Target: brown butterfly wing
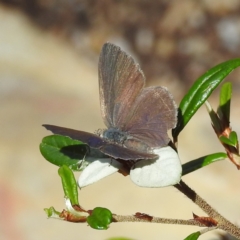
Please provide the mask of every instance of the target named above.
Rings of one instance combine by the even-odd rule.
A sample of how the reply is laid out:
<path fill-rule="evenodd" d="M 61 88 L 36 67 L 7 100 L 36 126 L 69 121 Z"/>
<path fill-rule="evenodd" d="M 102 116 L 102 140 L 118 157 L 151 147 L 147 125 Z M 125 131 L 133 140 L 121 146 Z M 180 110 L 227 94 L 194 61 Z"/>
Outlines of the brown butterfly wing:
<path fill-rule="evenodd" d="M 105 141 L 97 135 L 90 133 L 62 127 L 52 125 L 44 124 L 43 126 L 48 130 L 49 130 L 55 134 L 57 134 L 70 137 L 70 138 L 81 141 L 89 145 L 90 147 L 99 149 L 101 152 L 115 159 L 128 160 L 152 159 L 156 159 L 158 156 L 154 154 L 144 153 L 125 148 L 121 146 L 115 144 L 109 143 Z"/>
<path fill-rule="evenodd" d="M 113 144 L 105 144 L 107 145 L 103 145 L 99 150 L 105 154 L 115 159 L 128 160 L 134 160 L 134 161 L 138 160 L 157 159 L 158 157 L 158 155 L 153 154 L 144 152 L 140 152 L 135 150 L 126 148 L 119 145 Z"/>
<path fill-rule="evenodd" d="M 138 64 L 135 63 L 132 57 L 127 54 L 118 47 L 110 43 L 106 43 L 103 47 L 100 55 L 99 64 L 99 83 L 100 101 L 101 113 L 105 124 L 108 128 L 113 127 L 117 127 L 120 129 L 124 126 L 129 116 L 128 115 L 137 97 L 143 88 L 145 84 L 145 77 Z"/>
<path fill-rule="evenodd" d="M 172 96 L 166 88 L 162 87 L 148 87 L 143 90 L 136 100 L 131 113 L 128 114 L 132 116 L 130 117 L 123 130 L 127 132 L 135 139 L 141 141 L 145 143 L 151 147 L 162 147 L 167 145 L 170 140 L 167 134 L 168 130 L 173 128 L 176 126 L 177 118 L 177 108 Z"/>
<path fill-rule="evenodd" d="M 86 132 L 63 127 L 52 125 L 45 124 L 43 125 L 48 131 L 49 129 L 52 133 L 60 135 L 67 136 L 75 140 L 78 140 L 89 145 L 90 147 L 95 148 L 99 148 L 106 143 L 102 138 L 97 135 L 90 133 Z"/>

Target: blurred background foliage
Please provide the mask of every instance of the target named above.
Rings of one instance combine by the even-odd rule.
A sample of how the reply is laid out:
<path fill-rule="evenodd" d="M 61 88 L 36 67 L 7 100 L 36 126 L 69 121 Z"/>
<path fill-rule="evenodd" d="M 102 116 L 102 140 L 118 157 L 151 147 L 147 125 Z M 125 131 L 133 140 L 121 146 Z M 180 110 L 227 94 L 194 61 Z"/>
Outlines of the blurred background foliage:
<path fill-rule="evenodd" d="M 236 0 L 211 0 L 193 1 L 189 0 L 179 1 L 170 1 L 162 0 L 152 1 L 104 0 L 100 1 L 96 0 L 71 0 L 67 1 L 45 0 L 1 0 L 2 3 L 9 7 L 16 8 L 25 13 L 37 26 L 61 37 L 67 38 L 76 50 L 87 49 L 92 49 L 97 55 L 105 41 L 113 41 L 122 45 L 130 52 L 137 57 L 148 79 L 153 81 L 157 78 L 161 77 L 162 81 L 180 81 L 183 89 L 190 84 L 204 71 L 212 66 L 231 58 L 239 57 L 240 37 L 240 2 Z M 230 77 L 235 83 L 239 87 L 235 74 Z"/>

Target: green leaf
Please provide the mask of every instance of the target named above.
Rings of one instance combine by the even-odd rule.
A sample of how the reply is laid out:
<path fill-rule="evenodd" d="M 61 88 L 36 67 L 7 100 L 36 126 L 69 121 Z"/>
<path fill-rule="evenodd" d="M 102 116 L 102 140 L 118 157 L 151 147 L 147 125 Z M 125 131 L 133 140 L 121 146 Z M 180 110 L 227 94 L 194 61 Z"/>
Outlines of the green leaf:
<path fill-rule="evenodd" d="M 113 238 L 109 238 L 105 240 L 134 240 L 132 238 L 130 239 L 131 238 L 121 237 L 111 237 Z"/>
<path fill-rule="evenodd" d="M 47 214 L 48 218 L 54 217 L 59 218 L 60 212 L 57 211 L 53 208 L 55 207 L 51 207 L 49 208 L 44 208 L 45 213 Z"/>
<path fill-rule="evenodd" d="M 238 141 L 238 137 L 236 132 L 234 131 L 233 130 L 230 134 L 229 138 L 236 148 Z"/>
<path fill-rule="evenodd" d="M 233 142 L 228 138 L 224 136 L 220 136 L 219 138 L 221 142 L 230 146 L 231 146 L 235 147 L 235 143 Z"/>
<path fill-rule="evenodd" d="M 64 136 L 56 135 L 52 135 L 50 136 L 44 137 L 41 144 L 40 145 L 40 151 L 44 158 L 48 161 L 55 165 L 60 166 L 66 165 L 70 167 L 72 169 L 78 171 L 82 170 L 81 167 L 81 161 L 84 157 L 88 149 L 88 145 L 85 144 L 79 141 L 71 139 L 71 138 Z"/>
<path fill-rule="evenodd" d="M 218 115 L 217 114 L 212 108 L 209 102 L 206 99 L 205 104 L 206 107 L 208 112 L 211 119 L 212 124 L 215 131 L 215 132 L 220 133 L 222 133 L 222 124 L 220 120 Z"/>
<path fill-rule="evenodd" d="M 232 92 L 232 84 L 230 82 L 225 82 L 221 88 L 220 97 L 219 106 L 217 111 L 220 118 L 228 122 L 230 121 L 230 107 Z"/>
<path fill-rule="evenodd" d="M 178 135 L 183 129 L 191 118 L 196 112 L 199 108 L 207 99 L 213 91 L 224 79 L 229 73 L 240 65 L 240 59 L 233 59 L 220 64 L 214 67 L 198 78 L 188 92 L 184 97 L 181 102 L 179 106 L 178 123 L 175 129 L 173 129 L 173 137 L 176 139 Z"/>
<path fill-rule="evenodd" d="M 111 211 L 105 208 L 98 207 L 94 209 L 93 210 L 91 214 L 87 219 L 88 224 L 93 228 L 99 230 L 106 230 L 111 222 L 112 222 L 112 215 Z"/>
<path fill-rule="evenodd" d="M 189 235 L 189 236 L 184 239 L 185 240 L 194 240 L 198 239 L 201 234 L 199 231 L 194 233 L 193 233 Z"/>
<path fill-rule="evenodd" d="M 208 165 L 217 161 L 223 160 L 228 157 L 226 153 L 215 153 L 213 154 L 212 154 L 193 160 L 182 165 L 182 169 L 183 169 L 182 175 L 185 175 L 192 172 L 197 170 Z"/>
<path fill-rule="evenodd" d="M 63 165 L 63 166 L 59 168 L 58 173 L 60 175 L 62 182 L 63 189 L 64 191 L 65 197 L 70 199 L 72 205 L 79 205 L 78 200 L 78 189 L 76 181 L 73 173 L 71 169 L 67 166 Z"/>

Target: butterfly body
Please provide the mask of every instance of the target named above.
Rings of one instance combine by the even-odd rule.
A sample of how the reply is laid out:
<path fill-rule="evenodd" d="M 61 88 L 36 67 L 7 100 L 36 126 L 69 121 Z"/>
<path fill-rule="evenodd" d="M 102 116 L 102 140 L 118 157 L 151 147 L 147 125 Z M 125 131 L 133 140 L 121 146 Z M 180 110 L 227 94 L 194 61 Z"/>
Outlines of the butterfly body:
<path fill-rule="evenodd" d="M 124 132 L 117 128 L 111 128 L 104 130 L 101 135 L 102 138 L 110 142 L 113 142 L 118 144 L 122 144 L 127 140 L 128 136 L 129 135 L 125 132 Z"/>

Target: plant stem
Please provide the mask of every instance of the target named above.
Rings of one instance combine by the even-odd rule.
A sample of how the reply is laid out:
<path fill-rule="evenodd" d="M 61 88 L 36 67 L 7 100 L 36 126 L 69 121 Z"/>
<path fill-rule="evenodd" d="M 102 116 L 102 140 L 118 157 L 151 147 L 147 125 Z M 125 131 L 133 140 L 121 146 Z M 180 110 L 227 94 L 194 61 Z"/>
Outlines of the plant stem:
<path fill-rule="evenodd" d="M 181 180 L 179 184 L 174 185 L 174 187 L 178 189 L 180 191 L 190 199 L 197 205 L 206 213 L 208 214 L 208 216 L 212 218 L 218 222 L 217 228 L 224 230 L 235 237 L 239 239 L 240 239 L 240 228 L 230 222 L 221 215 L 214 209 L 203 199 L 193 190 L 186 184 Z"/>
<path fill-rule="evenodd" d="M 202 227 L 206 227 L 205 225 L 197 221 L 192 219 L 190 220 L 174 219 L 166 218 L 152 217 L 152 219 L 150 220 L 145 219 L 147 218 L 141 218 L 131 215 L 127 215 L 125 216 L 121 215 L 113 214 L 113 217 L 114 221 L 119 222 L 149 222 L 154 223 L 171 224 L 188 225 L 190 225 Z"/>

